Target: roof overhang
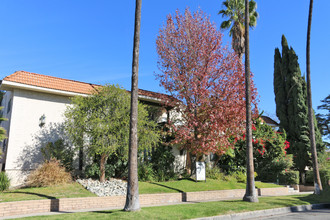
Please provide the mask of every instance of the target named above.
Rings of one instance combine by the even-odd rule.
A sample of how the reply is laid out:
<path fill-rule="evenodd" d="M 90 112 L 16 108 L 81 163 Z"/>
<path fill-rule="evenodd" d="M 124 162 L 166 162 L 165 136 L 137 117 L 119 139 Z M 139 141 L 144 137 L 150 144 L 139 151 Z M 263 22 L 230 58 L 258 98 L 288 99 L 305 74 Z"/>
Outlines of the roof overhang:
<path fill-rule="evenodd" d="M 2 80 L 0 87 L 1 90 L 13 91 L 11 90 L 15 89 L 20 89 L 32 91 L 47 93 L 52 94 L 65 96 L 70 97 L 79 95 L 80 96 L 88 96 L 88 94 L 78 93 L 61 90 L 46 88 L 41 87 L 37 86 L 29 85 L 21 83 L 14 82 L 5 80 Z"/>
<path fill-rule="evenodd" d="M 70 97 L 77 96 L 82 96 L 86 97 L 90 94 L 79 93 L 61 90 L 47 88 L 20 83 L 4 80 L 2 80 L 0 86 L 0 90 L 12 91 L 14 89 L 19 89 L 32 91 L 44 93 L 52 94 Z M 138 98 L 143 101 L 151 102 L 157 104 L 161 104 L 162 100 L 158 98 L 151 97 L 143 95 L 138 95 Z"/>

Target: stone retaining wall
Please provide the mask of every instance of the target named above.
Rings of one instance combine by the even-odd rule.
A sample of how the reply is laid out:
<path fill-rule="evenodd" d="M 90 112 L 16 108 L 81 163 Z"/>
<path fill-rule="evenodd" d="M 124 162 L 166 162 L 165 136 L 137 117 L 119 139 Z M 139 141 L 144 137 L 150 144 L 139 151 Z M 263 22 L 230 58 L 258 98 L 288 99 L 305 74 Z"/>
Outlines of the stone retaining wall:
<path fill-rule="evenodd" d="M 126 196 L 113 196 L 109 197 L 93 197 L 71 198 L 36 200 L 9 202 L 0 203 L 0 217 L 37 213 L 41 213 L 53 211 L 68 211 L 88 209 L 109 208 L 123 208 L 126 200 Z M 152 194 L 141 194 L 139 198 L 141 206 L 158 205 L 165 205 L 183 202 L 196 202 L 203 201 L 220 200 L 238 198 L 242 198 L 245 193 L 245 189 L 238 189 L 234 190 L 226 190 L 212 191 L 172 193 Z M 285 187 L 281 188 L 268 188 L 258 190 L 258 194 L 264 196 L 271 195 L 288 195 L 288 188 Z"/>

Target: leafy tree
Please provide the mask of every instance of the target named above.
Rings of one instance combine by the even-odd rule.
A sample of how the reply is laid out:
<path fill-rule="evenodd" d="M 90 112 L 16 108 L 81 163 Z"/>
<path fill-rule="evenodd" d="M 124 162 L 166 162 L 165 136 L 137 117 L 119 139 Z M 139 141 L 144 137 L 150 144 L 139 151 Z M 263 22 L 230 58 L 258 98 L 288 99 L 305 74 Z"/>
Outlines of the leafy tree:
<path fill-rule="evenodd" d="M 107 159 L 119 149 L 128 147 L 129 125 L 129 105 L 130 96 L 129 93 L 118 86 L 110 85 L 98 88 L 92 95 L 85 97 L 77 96 L 72 99 L 72 105 L 68 107 L 65 113 L 66 119 L 66 128 L 69 136 L 74 144 L 81 144 L 88 149 L 89 154 L 92 156 L 95 154 L 100 156 L 100 180 L 101 182 L 105 180 L 105 166 Z M 145 107 L 141 104 L 139 104 L 139 115 L 138 122 L 139 144 L 140 148 L 149 148 L 157 144 L 159 138 L 159 134 L 155 129 L 157 124 L 148 120 L 148 115 Z"/>
<path fill-rule="evenodd" d="M 244 130 L 245 110 L 244 69 L 240 61 L 235 54 L 221 45 L 222 41 L 222 34 L 217 30 L 215 26 L 204 13 L 200 10 L 192 14 L 187 8 L 182 15 L 178 10 L 174 16 L 168 14 L 166 23 L 161 29 L 156 40 L 158 56 L 158 65 L 160 72 L 157 76 L 161 85 L 176 99 L 167 101 L 176 108 L 177 114 L 171 114 L 170 126 L 175 138 L 170 143 L 177 144 L 199 158 L 211 152 L 221 155 L 227 150 L 230 145 L 228 138 L 239 134 Z M 251 86 L 253 104 L 256 104 L 256 91 L 252 81 Z"/>
<path fill-rule="evenodd" d="M 258 202 L 258 199 L 255 188 L 254 173 L 254 167 L 252 139 L 252 126 L 251 121 L 252 123 L 251 98 L 251 91 L 250 82 L 251 84 L 250 75 L 250 62 L 249 39 L 249 25 L 250 21 L 249 16 L 245 16 L 244 21 L 245 19 L 245 85 L 246 115 L 246 136 L 247 140 L 246 142 L 247 154 L 246 152 L 247 158 L 247 164 L 246 162 L 247 170 L 247 179 L 246 190 L 245 194 L 243 198 L 244 201 L 253 202 Z M 249 14 L 249 0 L 245 0 L 245 14 Z"/>
<path fill-rule="evenodd" d="M 323 135 L 328 137 L 329 139 L 330 137 L 330 95 L 329 95 L 324 99 L 320 101 L 323 103 L 323 104 L 319 106 L 318 107 L 319 110 L 327 111 L 323 114 L 317 114 L 316 116 L 318 120 L 320 130 L 321 130 Z"/>
<path fill-rule="evenodd" d="M 316 148 L 315 131 L 314 126 L 317 130 L 317 127 L 315 127 L 315 123 L 314 118 L 315 118 L 314 113 L 312 106 L 311 80 L 310 73 L 310 41 L 311 29 L 313 5 L 313 0 L 310 0 L 309 12 L 308 21 L 307 40 L 306 51 L 306 59 L 307 81 L 307 92 L 308 114 L 308 121 L 310 133 L 310 139 L 312 158 L 313 170 L 314 176 L 315 194 L 320 194 L 322 190 L 322 185 L 319 172 L 318 163 L 317 152 Z"/>
<path fill-rule="evenodd" d="M 305 183 L 305 167 L 311 165 L 308 119 L 307 96 L 307 86 L 305 81 L 301 74 L 298 62 L 298 58 L 293 49 L 289 47 L 284 34 L 282 37 L 282 56 L 278 48 L 275 49 L 274 64 L 274 88 L 276 107 L 276 114 L 280 121 L 280 129 L 286 131 L 288 140 L 291 144 L 291 147 L 288 152 L 293 154 L 294 164 L 295 168 L 300 172 L 300 182 Z M 324 147 L 319 130 L 316 128 L 316 141 L 319 151 Z"/>
<path fill-rule="evenodd" d="M 244 0 L 225 0 L 222 4 L 225 9 L 220 10 L 218 14 L 222 14 L 222 18 L 223 17 L 229 18 L 221 23 L 221 29 L 230 29 L 229 35 L 232 37 L 232 47 L 241 60 L 245 50 L 245 46 L 244 27 L 245 9 L 245 5 Z M 257 6 L 256 2 L 253 0 L 249 0 L 249 27 L 255 27 L 257 23 L 258 13 L 256 12 Z"/>
<path fill-rule="evenodd" d="M 139 198 L 138 185 L 138 164 L 137 160 L 138 138 L 138 129 L 137 125 L 138 117 L 138 76 L 139 54 L 140 35 L 141 17 L 141 12 L 142 0 L 136 0 L 135 17 L 134 37 L 133 56 L 132 69 L 131 100 L 130 122 L 129 143 L 129 165 L 127 189 L 126 201 L 124 209 L 126 211 L 136 211 L 140 210 Z"/>

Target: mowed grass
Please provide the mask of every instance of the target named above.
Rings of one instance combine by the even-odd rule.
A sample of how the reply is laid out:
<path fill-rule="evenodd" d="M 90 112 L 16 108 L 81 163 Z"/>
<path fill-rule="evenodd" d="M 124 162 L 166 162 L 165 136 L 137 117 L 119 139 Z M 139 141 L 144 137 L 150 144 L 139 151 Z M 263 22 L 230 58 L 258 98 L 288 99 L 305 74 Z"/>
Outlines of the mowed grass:
<path fill-rule="evenodd" d="M 0 202 L 20 201 L 25 200 L 53 199 L 66 198 L 89 197 L 97 196 L 90 192 L 83 187 L 77 183 L 73 183 L 69 184 L 48 187 L 32 188 L 25 188 L 14 190 L 6 191 L 0 194 Z M 209 179 L 205 182 L 197 182 L 190 180 L 185 179 L 185 180 L 174 181 L 164 182 L 139 182 L 139 194 L 160 193 L 190 192 L 203 191 L 215 190 L 238 189 L 245 189 L 245 183 L 238 183 L 235 181 L 222 181 Z M 260 188 L 281 187 L 281 186 L 266 183 L 256 182 L 256 187 Z"/>
<path fill-rule="evenodd" d="M 52 199 L 66 198 L 87 197 L 97 196 L 84 188 L 84 187 L 77 183 L 73 183 L 71 184 L 67 184 L 54 186 L 33 188 L 25 188 L 7 191 L 0 193 L 0 202 L 7 202 L 16 201 L 29 200 Z"/>
<path fill-rule="evenodd" d="M 121 210 L 98 211 L 81 213 L 64 214 L 49 216 L 36 216 L 23 219 L 48 219 L 52 220 L 57 219 L 187 219 L 228 214 L 250 211 L 262 210 L 266 209 L 304 205 L 319 203 L 330 203 L 330 190 L 328 190 L 320 196 L 314 195 L 299 195 L 275 197 L 265 197 L 259 198 L 259 203 L 254 203 L 244 202 L 241 200 L 224 201 L 214 202 L 209 202 L 193 204 L 188 204 L 167 206 L 151 207 L 142 208 L 141 211 L 135 212 L 125 212 Z"/>
<path fill-rule="evenodd" d="M 196 182 L 190 179 L 183 179 L 178 181 L 158 182 L 139 182 L 139 190 L 140 194 L 161 193 L 187 192 L 205 191 L 216 190 L 242 189 L 246 188 L 246 183 L 239 183 L 235 181 L 225 181 L 209 179 L 205 182 L 201 181 Z M 265 188 L 284 187 L 275 184 L 258 182 L 257 180 L 256 185 L 257 188 Z"/>

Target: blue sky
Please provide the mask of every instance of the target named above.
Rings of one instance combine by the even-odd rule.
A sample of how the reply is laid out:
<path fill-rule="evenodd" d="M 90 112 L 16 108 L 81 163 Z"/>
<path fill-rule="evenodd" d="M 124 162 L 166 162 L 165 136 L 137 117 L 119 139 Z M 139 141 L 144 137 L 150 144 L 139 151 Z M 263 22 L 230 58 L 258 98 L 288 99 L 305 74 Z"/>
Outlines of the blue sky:
<path fill-rule="evenodd" d="M 122 85 L 125 89 L 130 89 L 135 1 L 84 0 L 1 0 L 0 8 L 0 79 L 16 71 L 21 70 L 81 81 L 100 84 L 110 83 Z M 306 73 L 305 60 L 308 10 L 309 0 L 257 0 L 259 16 L 257 27 L 250 32 L 251 68 L 255 75 L 254 79 L 260 96 L 259 110 L 264 110 L 267 115 L 275 116 L 275 105 L 273 89 L 273 73 L 274 51 L 275 47 L 281 47 L 281 37 L 283 33 L 298 55 L 302 73 Z M 177 8 L 182 11 L 188 6 L 192 11 L 200 8 L 209 15 L 219 28 L 223 18 L 217 14 L 221 7 L 222 0 L 172 0 L 162 1 L 142 0 L 142 11 L 139 80 L 139 88 L 159 92 L 164 92 L 153 74 L 158 71 L 157 66 L 157 56 L 155 46 L 155 39 L 161 26 L 165 21 L 167 14 L 174 13 Z M 325 98 L 330 92 L 330 78 L 329 69 L 327 65 L 330 61 L 330 45 L 328 41 L 330 34 L 329 22 L 327 15 L 330 4 L 329 0 L 314 1 L 311 48 L 311 64 L 313 103 L 314 109 L 320 104 L 320 100 Z M 230 39 L 226 30 L 224 31 L 224 43 L 230 45 Z"/>

